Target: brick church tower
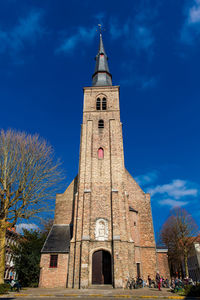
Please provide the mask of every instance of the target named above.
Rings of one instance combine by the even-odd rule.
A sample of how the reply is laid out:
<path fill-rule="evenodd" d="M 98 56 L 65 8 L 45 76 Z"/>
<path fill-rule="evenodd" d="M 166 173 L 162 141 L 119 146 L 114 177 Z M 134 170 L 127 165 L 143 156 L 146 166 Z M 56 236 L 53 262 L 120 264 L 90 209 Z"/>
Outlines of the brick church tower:
<path fill-rule="evenodd" d="M 85 288 L 95 284 L 109 284 L 117 288 L 125 287 L 127 278 L 141 276 L 146 279 L 149 274 L 153 279 L 160 262 L 164 262 L 163 258 L 158 260 L 156 251 L 149 194 L 145 194 L 126 169 L 124 165 L 124 156 L 122 132 L 122 125 L 120 119 L 119 94 L 119 86 L 112 86 L 112 77 L 109 71 L 107 57 L 103 44 L 101 33 L 99 49 L 96 59 L 96 65 L 94 74 L 92 78 L 92 87 L 84 87 L 84 97 L 83 120 L 81 131 L 81 136 L 79 166 L 79 171 L 77 176 L 72 182 L 64 193 L 57 195 L 54 224 L 42 249 L 40 283 L 40 287 L 56 287 Z"/>

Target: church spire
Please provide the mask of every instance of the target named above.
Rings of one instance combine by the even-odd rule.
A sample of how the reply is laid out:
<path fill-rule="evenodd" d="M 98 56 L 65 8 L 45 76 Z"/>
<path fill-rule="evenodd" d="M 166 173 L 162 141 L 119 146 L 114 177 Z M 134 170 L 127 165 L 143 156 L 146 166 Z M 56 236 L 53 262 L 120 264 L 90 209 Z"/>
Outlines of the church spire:
<path fill-rule="evenodd" d="M 92 77 L 92 86 L 112 86 L 112 76 L 109 71 L 108 64 L 108 59 L 104 49 L 101 30 L 100 32 L 100 38 L 99 49 L 98 54 L 97 54 L 95 59 L 96 61 L 95 71 Z"/>

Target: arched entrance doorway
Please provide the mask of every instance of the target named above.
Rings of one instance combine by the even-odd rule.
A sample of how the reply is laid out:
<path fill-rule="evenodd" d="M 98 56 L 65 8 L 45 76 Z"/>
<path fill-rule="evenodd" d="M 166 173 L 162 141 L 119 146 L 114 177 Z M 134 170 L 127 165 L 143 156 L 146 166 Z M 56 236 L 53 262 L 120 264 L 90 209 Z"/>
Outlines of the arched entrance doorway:
<path fill-rule="evenodd" d="M 99 250 L 95 252 L 94 251 L 92 258 L 92 284 L 112 284 L 112 269 L 111 254 L 107 251 L 103 250 Z"/>

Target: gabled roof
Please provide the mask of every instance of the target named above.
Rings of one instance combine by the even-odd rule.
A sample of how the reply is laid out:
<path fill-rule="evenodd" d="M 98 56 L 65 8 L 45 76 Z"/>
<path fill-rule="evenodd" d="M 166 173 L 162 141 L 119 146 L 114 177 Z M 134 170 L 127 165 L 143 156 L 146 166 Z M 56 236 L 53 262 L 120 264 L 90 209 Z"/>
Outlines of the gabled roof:
<path fill-rule="evenodd" d="M 41 251 L 43 253 L 69 253 L 71 236 L 71 226 L 69 225 L 53 225 L 51 229 L 43 247 Z"/>

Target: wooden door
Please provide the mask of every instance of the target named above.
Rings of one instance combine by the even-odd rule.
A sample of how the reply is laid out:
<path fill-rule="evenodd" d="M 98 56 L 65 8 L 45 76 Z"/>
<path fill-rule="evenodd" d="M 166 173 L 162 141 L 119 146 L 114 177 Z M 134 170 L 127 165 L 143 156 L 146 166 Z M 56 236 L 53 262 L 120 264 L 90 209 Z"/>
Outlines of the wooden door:
<path fill-rule="evenodd" d="M 92 284 L 112 284 L 112 269 L 111 256 L 109 252 L 101 250 L 94 252 L 92 259 Z"/>
<path fill-rule="evenodd" d="M 92 262 L 92 284 L 103 284 L 104 282 L 102 270 L 102 262 L 103 254 L 102 256 L 103 251 L 101 250 L 93 253 Z"/>
<path fill-rule="evenodd" d="M 112 284 L 112 271 L 111 256 L 109 252 L 105 251 L 103 251 L 103 262 L 102 266 L 103 270 L 104 284 Z"/>

